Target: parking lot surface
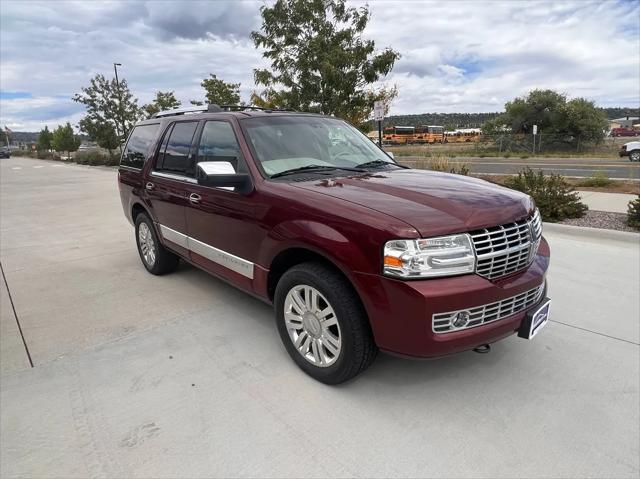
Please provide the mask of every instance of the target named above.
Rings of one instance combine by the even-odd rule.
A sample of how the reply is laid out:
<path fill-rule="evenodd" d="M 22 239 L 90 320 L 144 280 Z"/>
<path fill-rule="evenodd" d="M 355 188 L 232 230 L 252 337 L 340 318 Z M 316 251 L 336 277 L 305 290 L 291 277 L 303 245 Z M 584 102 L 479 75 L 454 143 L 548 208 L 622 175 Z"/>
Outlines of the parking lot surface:
<path fill-rule="evenodd" d="M 639 477 L 640 253 L 637 234 L 598 237 L 556 227 L 545 233 L 553 249 L 549 279 L 553 321 L 531 342 L 512 337 L 494 345 L 490 354 L 465 353 L 438 360 L 410 361 L 383 355 L 357 381 L 331 388 L 306 377 L 289 359 L 277 336 L 270 307 L 185 264 L 175 274 L 157 278 L 145 272 L 136 253 L 133 231 L 121 212 L 115 170 L 17 158 L 0 161 L 0 258 L 6 282 L 1 285 L 0 376 L 0 477 L 505 477 Z"/>

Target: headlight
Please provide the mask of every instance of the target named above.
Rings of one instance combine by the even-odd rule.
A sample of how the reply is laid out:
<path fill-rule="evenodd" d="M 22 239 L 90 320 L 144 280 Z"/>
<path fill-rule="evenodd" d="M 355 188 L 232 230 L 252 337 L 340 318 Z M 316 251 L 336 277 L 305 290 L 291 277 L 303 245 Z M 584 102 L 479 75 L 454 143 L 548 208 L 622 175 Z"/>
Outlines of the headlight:
<path fill-rule="evenodd" d="M 418 278 L 456 275 L 475 272 L 475 256 L 469 235 L 465 234 L 452 235 L 425 239 L 393 240 L 386 243 L 384 249 L 383 271 L 386 275 L 405 278 Z"/>

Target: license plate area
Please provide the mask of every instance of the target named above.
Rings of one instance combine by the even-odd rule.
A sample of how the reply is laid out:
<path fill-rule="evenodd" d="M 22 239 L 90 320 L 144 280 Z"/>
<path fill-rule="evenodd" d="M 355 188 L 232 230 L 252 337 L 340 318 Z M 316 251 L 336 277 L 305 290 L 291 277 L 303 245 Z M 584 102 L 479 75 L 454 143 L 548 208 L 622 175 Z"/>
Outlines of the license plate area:
<path fill-rule="evenodd" d="M 538 332 L 544 328 L 548 322 L 550 309 L 550 298 L 545 298 L 540 306 L 534 310 L 527 313 L 518 332 L 518 336 L 525 339 L 531 339 L 536 336 Z"/>

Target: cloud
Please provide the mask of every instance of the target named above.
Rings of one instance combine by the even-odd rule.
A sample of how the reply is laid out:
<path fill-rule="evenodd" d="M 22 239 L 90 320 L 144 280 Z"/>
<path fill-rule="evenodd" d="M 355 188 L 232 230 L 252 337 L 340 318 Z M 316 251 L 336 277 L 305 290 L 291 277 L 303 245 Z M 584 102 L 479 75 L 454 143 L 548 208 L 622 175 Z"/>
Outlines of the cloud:
<path fill-rule="evenodd" d="M 638 106 L 640 80 L 638 62 L 640 54 L 638 17 L 640 10 L 639 2 L 600 2 L 592 1 L 558 2 L 394 1 L 378 0 L 369 3 L 372 17 L 365 34 L 376 42 L 376 48 L 392 47 L 403 55 L 384 83 L 397 85 L 400 93 L 390 112 L 396 113 L 501 111 L 505 102 L 534 88 L 550 88 L 590 99 L 602 106 Z M 114 62 L 123 63 L 119 71 L 141 103 L 149 102 L 157 90 L 173 90 L 182 102 L 204 98 L 200 83 L 210 72 L 230 82 L 241 83 L 242 98 L 247 100 L 253 88 L 253 69 L 267 65 L 248 37 L 251 30 L 259 28 L 261 1 L 238 1 L 42 2 L 3 2 L 0 23 L 0 122 L 16 129 L 35 129 L 81 118 L 81 110 L 70 98 L 98 72 L 111 76 Z M 365 2 L 353 0 L 348 3 L 361 7 Z M 21 98 L 12 95 L 29 92 Z"/>
<path fill-rule="evenodd" d="M 145 4 L 147 15 L 143 18 L 143 22 L 153 29 L 159 31 L 161 35 L 168 39 L 175 38 L 195 39 L 208 38 L 247 38 L 249 32 L 260 26 L 259 2 L 217 2 L 204 0 L 206 1 L 186 1 L 173 3 L 165 2 L 149 2 Z"/>

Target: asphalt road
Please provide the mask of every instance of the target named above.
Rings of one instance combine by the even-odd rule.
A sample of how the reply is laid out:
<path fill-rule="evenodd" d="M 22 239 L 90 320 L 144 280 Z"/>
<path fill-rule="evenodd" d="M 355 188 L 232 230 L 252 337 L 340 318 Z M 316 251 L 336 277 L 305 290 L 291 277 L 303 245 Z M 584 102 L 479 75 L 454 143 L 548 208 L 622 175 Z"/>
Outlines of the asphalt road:
<path fill-rule="evenodd" d="M 34 367 L 30 367 L 5 284 L 0 297 L 0 477 L 379 477 L 639 477 L 640 251 L 636 234 L 604 239 L 564 227 L 547 228 L 553 256 L 549 278 L 553 322 L 531 342 L 512 337 L 494 345 L 491 354 L 465 353 L 434 361 L 409 361 L 382 355 L 359 380 L 337 387 L 327 387 L 303 375 L 283 351 L 268 306 L 187 265 L 165 278 L 146 274 L 135 251 L 133 230 L 122 214 L 114 170 L 16 158 L 0 161 L 0 261 Z"/>
<path fill-rule="evenodd" d="M 630 180 L 640 180 L 640 163 L 633 163 L 626 159 L 588 158 L 518 158 L 514 157 L 508 158 L 493 158 L 459 157 L 454 160 L 468 165 L 472 173 L 493 174 L 515 174 L 528 166 L 534 169 L 540 169 L 547 173 L 554 173 L 569 177 L 588 177 L 601 171 L 613 179 Z M 428 162 L 428 158 L 398 156 L 397 160 L 402 163 L 413 165 L 419 162 Z"/>

